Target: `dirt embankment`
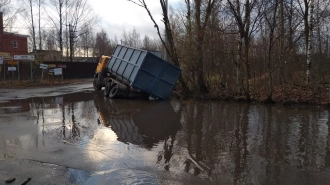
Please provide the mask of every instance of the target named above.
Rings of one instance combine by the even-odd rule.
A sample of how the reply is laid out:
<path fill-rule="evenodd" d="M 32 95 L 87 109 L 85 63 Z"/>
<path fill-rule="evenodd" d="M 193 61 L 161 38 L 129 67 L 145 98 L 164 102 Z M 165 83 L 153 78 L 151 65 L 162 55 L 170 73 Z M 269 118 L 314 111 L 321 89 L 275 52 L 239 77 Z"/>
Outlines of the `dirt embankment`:
<path fill-rule="evenodd" d="M 329 105 L 329 92 L 328 88 L 320 86 L 306 86 L 286 85 L 275 86 L 273 93 L 272 99 L 275 103 L 294 104 L 312 104 L 325 105 Z"/>
<path fill-rule="evenodd" d="M 300 104 L 321 105 L 330 105 L 329 100 L 329 92 L 327 87 L 321 86 L 302 86 L 292 84 L 288 85 L 279 85 L 274 87 L 272 94 L 271 99 L 268 99 L 268 95 L 269 91 L 265 89 L 260 89 L 251 91 L 250 94 L 251 102 L 262 103 L 278 103 L 288 105 Z M 239 94 L 235 92 L 229 91 L 226 89 L 219 89 L 209 93 L 205 95 L 191 95 L 187 98 L 210 100 L 240 101 L 241 102 L 247 101 L 245 96 L 243 92 Z M 180 92 L 176 91 L 173 94 L 174 97 L 181 99 Z"/>

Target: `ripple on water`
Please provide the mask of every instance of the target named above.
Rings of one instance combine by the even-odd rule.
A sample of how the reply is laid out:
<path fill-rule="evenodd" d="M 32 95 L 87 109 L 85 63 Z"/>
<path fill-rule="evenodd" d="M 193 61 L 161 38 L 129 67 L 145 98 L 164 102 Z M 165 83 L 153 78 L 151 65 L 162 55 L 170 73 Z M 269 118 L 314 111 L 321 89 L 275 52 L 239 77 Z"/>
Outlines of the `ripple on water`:
<path fill-rule="evenodd" d="M 95 184 L 103 185 L 112 184 L 129 184 L 140 185 L 155 184 L 159 184 L 159 182 L 156 175 L 146 171 L 135 170 L 129 169 L 118 169 L 108 172 L 104 172 L 93 175 L 84 183 L 84 185 Z"/>

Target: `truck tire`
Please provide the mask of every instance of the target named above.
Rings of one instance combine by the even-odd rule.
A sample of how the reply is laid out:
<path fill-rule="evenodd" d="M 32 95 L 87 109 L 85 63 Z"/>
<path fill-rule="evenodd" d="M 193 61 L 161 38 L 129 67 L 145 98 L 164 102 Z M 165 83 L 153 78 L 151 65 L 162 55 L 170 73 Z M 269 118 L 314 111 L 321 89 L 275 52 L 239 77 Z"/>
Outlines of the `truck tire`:
<path fill-rule="evenodd" d="M 114 83 L 111 87 L 109 94 L 109 98 L 113 99 L 116 98 L 119 92 L 119 85 L 116 83 Z"/>
<path fill-rule="evenodd" d="M 104 95 L 105 97 L 109 97 L 109 95 L 111 88 L 112 84 L 111 81 L 109 81 L 105 84 Z"/>
<path fill-rule="evenodd" d="M 142 98 L 147 100 L 148 98 L 149 100 L 150 95 L 148 93 L 142 92 L 141 91 Z"/>
<path fill-rule="evenodd" d="M 95 90 L 101 90 L 102 88 L 103 87 L 99 84 L 98 79 L 99 78 L 94 78 L 93 82 L 93 86 Z"/>

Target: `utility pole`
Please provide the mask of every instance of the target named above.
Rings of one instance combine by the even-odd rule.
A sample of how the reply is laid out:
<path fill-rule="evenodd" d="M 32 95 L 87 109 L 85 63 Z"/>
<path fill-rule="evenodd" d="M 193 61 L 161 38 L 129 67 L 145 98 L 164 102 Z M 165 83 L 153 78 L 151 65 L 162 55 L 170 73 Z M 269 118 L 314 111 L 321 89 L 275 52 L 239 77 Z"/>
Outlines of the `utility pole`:
<path fill-rule="evenodd" d="M 65 4 L 66 8 L 65 13 L 66 14 L 65 19 L 66 32 L 65 33 L 66 39 L 65 37 L 66 47 L 66 61 L 68 61 L 69 53 L 69 48 L 68 44 L 69 46 L 68 39 L 68 1 L 66 0 Z"/>
<path fill-rule="evenodd" d="M 73 43 L 74 35 L 73 31 L 72 26 L 73 25 L 69 24 L 69 37 L 70 41 L 69 39 L 70 49 L 70 60 L 72 63 L 73 59 Z"/>

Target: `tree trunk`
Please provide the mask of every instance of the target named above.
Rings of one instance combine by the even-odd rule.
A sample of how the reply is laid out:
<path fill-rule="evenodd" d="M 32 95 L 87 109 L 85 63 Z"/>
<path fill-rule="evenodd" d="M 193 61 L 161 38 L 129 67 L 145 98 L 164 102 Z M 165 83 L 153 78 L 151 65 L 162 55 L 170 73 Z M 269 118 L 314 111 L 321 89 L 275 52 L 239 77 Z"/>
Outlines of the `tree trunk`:
<path fill-rule="evenodd" d="M 59 25 L 60 23 L 59 28 L 59 45 L 61 53 L 61 61 L 63 61 L 63 37 L 62 39 L 63 29 L 62 27 L 63 23 L 63 14 L 62 16 L 63 1 L 61 0 L 59 0 L 59 18 L 60 20 Z"/>
<path fill-rule="evenodd" d="M 284 29 L 284 0 L 280 0 L 280 49 L 279 53 L 280 53 L 278 58 L 279 66 L 279 78 L 281 83 L 283 84 L 285 80 L 285 75 L 283 67 L 283 63 L 284 45 L 285 32 Z"/>
<path fill-rule="evenodd" d="M 162 9 L 163 16 L 163 20 L 165 27 L 165 31 L 167 35 L 168 39 L 168 46 L 166 45 L 164 40 L 161 34 L 159 27 L 150 11 L 147 6 L 147 5 L 144 0 L 139 0 L 139 2 L 134 1 L 132 0 L 132 2 L 133 2 L 139 6 L 143 7 L 147 12 L 148 13 L 150 18 L 154 24 L 156 29 L 157 29 L 157 33 L 162 43 L 173 62 L 177 67 L 180 67 L 179 57 L 178 57 L 174 42 L 172 31 L 169 20 L 167 12 L 167 4 L 165 0 L 160 0 L 160 2 Z M 179 78 L 179 81 L 182 86 L 183 92 L 184 95 L 188 95 L 190 94 L 190 90 L 186 82 L 181 74 Z"/>
<path fill-rule="evenodd" d="M 204 57 L 204 50 L 203 46 L 204 42 L 204 38 L 207 25 L 209 21 L 210 16 L 215 4 L 215 0 L 208 0 L 208 5 L 207 5 L 205 14 L 203 22 L 201 20 L 201 14 L 202 0 L 195 0 L 195 14 L 196 34 L 197 41 L 196 44 L 196 48 L 198 52 L 196 64 L 197 80 L 197 82 L 198 92 L 202 94 L 206 94 L 210 91 L 209 90 L 206 84 L 204 74 Z"/>
<path fill-rule="evenodd" d="M 311 57 L 312 51 L 312 40 L 313 24 L 313 20 L 314 0 L 311 0 L 310 5 L 310 11 L 309 20 L 307 26 L 308 33 L 307 36 L 307 66 L 306 75 L 306 79 L 307 85 L 310 81 L 310 74 L 312 59 L 312 55 Z"/>
<path fill-rule="evenodd" d="M 201 15 L 200 7 L 201 5 L 201 1 L 199 0 L 195 0 L 195 19 L 197 29 L 196 32 L 197 39 L 196 46 L 196 51 L 198 51 L 198 53 L 196 57 L 197 58 L 195 68 L 197 75 L 197 82 L 196 86 L 198 87 L 198 92 L 202 94 L 206 94 L 208 91 L 208 89 L 205 82 L 204 76 L 203 53 L 203 45 L 204 35 L 205 29 L 204 31 L 201 25 L 201 19 L 200 21 Z"/>
<path fill-rule="evenodd" d="M 32 23 L 31 21 L 32 25 L 32 32 L 33 46 L 33 51 L 37 50 L 36 49 L 36 45 L 35 30 L 34 24 L 33 11 L 33 7 L 32 0 L 29 0 L 30 6 L 31 19 Z"/>
<path fill-rule="evenodd" d="M 204 71 L 204 67 L 203 60 L 202 43 L 199 43 L 197 47 L 197 51 L 201 51 L 197 57 L 198 58 L 197 61 L 196 69 L 197 75 L 197 84 L 198 90 L 201 94 L 205 94 L 209 92 L 209 91 L 205 82 Z"/>
<path fill-rule="evenodd" d="M 40 10 L 41 8 L 41 4 L 40 0 L 38 0 L 38 4 L 39 12 L 38 11 L 39 15 L 38 19 L 39 25 L 39 50 L 42 50 L 42 42 L 41 27 L 41 14 L 40 16 L 41 12 Z"/>
<path fill-rule="evenodd" d="M 239 38 L 237 48 L 237 60 L 235 64 L 236 66 L 236 79 L 237 93 L 240 94 L 241 94 L 242 90 L 242 86 L 241 73 L 242 55 L 243 39 L 240 35 Z"/>
<path fill-rule="evenodd" d="M 159 29 L 158 32 L 158 34 L 170 57 L 173 63 L 178 67 L 180 67 L 180 63 L 175 46 L 173 37 L 172 30 L 170 26 L 170 24 L 167 12 L 167 5 L 164 0 L 160 0 L 160 3 L 162 7 L 164 19 L 165 29 L 167 35 L 168 41 L 168 46 L 166 46 L 164 41 L 160 35 Z M 189 95 L 191 91 L 190 90 L 186 82 L 181 74 L 179 78 L 179 81 L 182 87 L 183 93 L 184 97 L 185 96 Z M 145 9 L 147 10 L 150 17 L 155 24 L 156 25 L 157 25 L 152 16 L 144 1 L 145 0 L 143 0 L 143 4 Z M 160 27 L 156 26 L 157 29 Z"/>
<path fill-rule="evenodd" d="M 244 90 L 247 103 L 251 101 L 250 92 L 249 80 L 251 79 L 250 71 L 249 58 L 249 52 L 250 44 L 248 40 L 250 39 L 246 38 L 245 39 L 245 56 L 244 54 L 245 60 L 245 74 L 246 82 L 245 80 L 246 84 Z"/>

